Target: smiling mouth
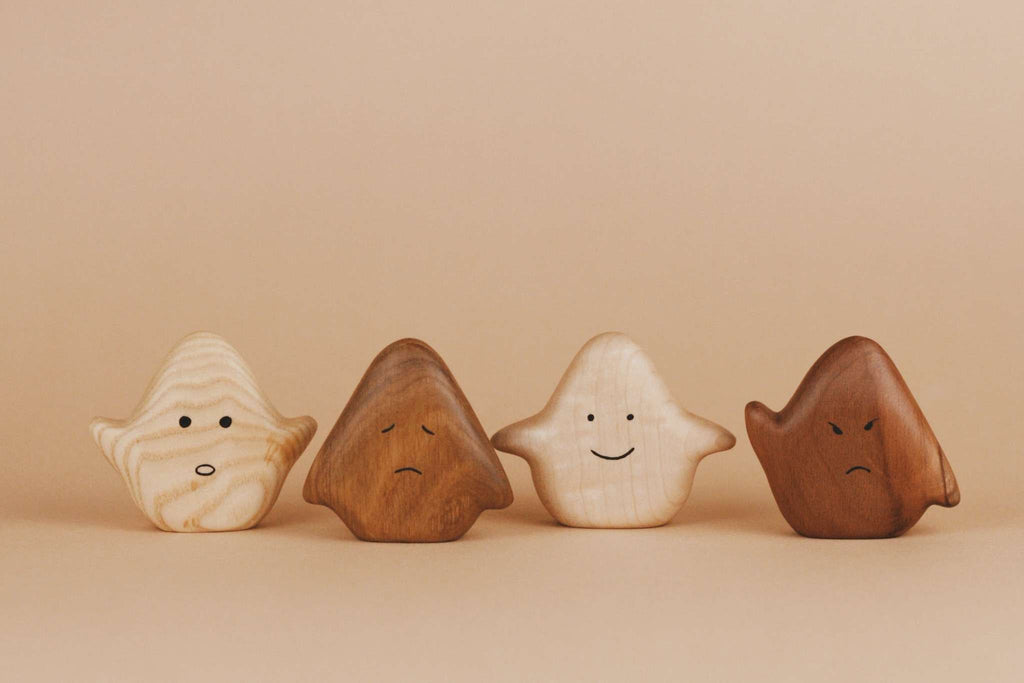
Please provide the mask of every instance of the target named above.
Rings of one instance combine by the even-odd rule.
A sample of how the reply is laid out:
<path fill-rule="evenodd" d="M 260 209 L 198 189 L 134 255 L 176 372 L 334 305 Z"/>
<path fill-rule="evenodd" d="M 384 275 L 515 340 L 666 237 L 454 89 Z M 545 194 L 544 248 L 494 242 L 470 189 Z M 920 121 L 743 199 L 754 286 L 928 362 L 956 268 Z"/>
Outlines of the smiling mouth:
<path fill-rule="evenodd" d="M 847 470 L 845 474 L 849 475 L 851 473 L 857 470 L 862 470 L 869 473 L 872 471 L 870 469 L 862 466 L 855 466 Z"/>
<path fill-rule="evenodd" d="M 625 458 L 631 454 L 636 448 L 631 448 L 626 452 L 619 456 L 609 456 L 603 455 L 591 449 L 591 453 L 596 456 L 602 459 L 609 460 L 620 460 Z"/>
<path fill-rule="evenodd" d="M 394 474 L 405 472 L 413 472 L 417 474 L 422 476 L 423 472 L 418 469 L 413 467 L 404 467 L 394 470 Z"/>

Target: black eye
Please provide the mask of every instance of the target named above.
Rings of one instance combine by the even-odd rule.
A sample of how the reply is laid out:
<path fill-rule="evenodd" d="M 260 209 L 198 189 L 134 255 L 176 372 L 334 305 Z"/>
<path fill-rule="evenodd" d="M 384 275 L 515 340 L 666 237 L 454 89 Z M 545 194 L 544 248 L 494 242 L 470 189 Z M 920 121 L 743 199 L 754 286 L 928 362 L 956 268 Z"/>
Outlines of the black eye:
<path fill-rule="evenodd" d="M 219 425 L 223 428 L 227 428 L 231 426 L 232 422 L 232 418 L 228 416 L 223 416 L 219 421 Z"/>
<path fill-rule="evenodd" d="M 593 414 L 588 414 L 587 417 L 588 421 L 594 421 L 595 417 Z"/>
<path fill-rule="evenodd" d="M 381 430 L 381 433 L 386 433 L 390 431 L 396 426 L 393 422 L 391 425 Z"/>
<path fill-rule="evenodd" d="M 179 422 L 180 427 L 184 428 L 188 428 L 191 424 L 191 418 L 187 416 L 180 416 L 178 424 Z"/>
<path fill-rule="evenodd" d="M 844 434 L 843 433 L 839 426 L 831 422 L 827 423 L 831 426 L 832 430 L 835 434 L 840 435 Z"/>
<path fill-rule="evenodd" d="M 422 430 L 428 434 L 430 435 L 434 435 L 435 433 L 426 427 L 422 425 L 421 426 Z"/>
<path fill-rule="evenodd" d="M 627 420 L 631 421 L 634 419 L 634 415 L 630 413 L 626 417 Z"/>
<path fill-rule="evenodd" d="M 867 423 L 864 427 L 865 432 L 866 431 L 870 431 L 873 427 L 878 418 L 875 418 Z"/>
<path fill-rule="evenodd" d="M 215 467 L 209 464 L 201 464 L 195 468 L 195 473 L 200 476 L 210 476 L 216 472 Z"/>

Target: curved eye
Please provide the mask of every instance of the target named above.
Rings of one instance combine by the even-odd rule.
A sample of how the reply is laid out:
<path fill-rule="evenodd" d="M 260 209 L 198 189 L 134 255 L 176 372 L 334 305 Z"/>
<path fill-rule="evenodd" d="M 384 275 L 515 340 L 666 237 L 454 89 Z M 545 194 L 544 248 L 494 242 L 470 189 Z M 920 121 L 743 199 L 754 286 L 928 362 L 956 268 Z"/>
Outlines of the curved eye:
<path fill-rule="evenodd" d="M 628 421 L 632 421 L 634 419 L 634 415 L 631 413 L 627 415 L 626 418 Z"/>
<path fill-rule="evenodd" d="M 827 423 L 831 426 L 833 432 L 837 435 L 842 435 L 843 433 L 839 426 L 834 423 L 830 422 Z"/>
<path fill-rule="evenodd" d="M 200 476 L 210 476 L 215 473 L 215 466 L 208 464 L 201 464 L 195 468 L 195 473 Z"/>
<path fill-rule="evenodd" d="M 381 430 L 381 433 L 386 433 L 390 431 L 396 426 L 393 422 L 391 425 Z"/>
<path fill-rule="evenodd" d="M 430 435 L 435 435 L 435 432 L 432 431 L 425 426 L 421 425 L 422 430 L 426 433 Z"/>
<path fill-rule="evenodd" d="M 594 422 L 595 416 L 592 414 L 588 414 L 587 416 L 587 420 L 592 422 L 593 420 Z"/>
<path fill-rule="evenodd" d="M 232 418 L 229 416 L 223 416 L 219 421 L 219 425 L 223 428 L 227 428 L 231 426 L 232 422 Z"/>
<path fill-rule="evenodd" d="M 178 421 L 180 428 L 188 428 L 191 424 L 191 418 L 188 416 L 181 416 Z"/>
<path fill-rule="evenodd" d="M 870 431 L 873 427 L 878 418 L 875 418 L 870 421 L 864 425 L 864 430 L 866 431 Z"/>

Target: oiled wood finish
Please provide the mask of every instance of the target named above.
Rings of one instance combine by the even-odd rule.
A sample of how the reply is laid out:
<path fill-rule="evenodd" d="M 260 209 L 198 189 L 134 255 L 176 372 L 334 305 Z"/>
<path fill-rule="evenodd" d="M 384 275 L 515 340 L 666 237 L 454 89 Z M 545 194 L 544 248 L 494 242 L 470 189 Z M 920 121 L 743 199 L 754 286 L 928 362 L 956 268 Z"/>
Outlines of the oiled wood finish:
<path fill-rule="evenodd" d="M 954 506 L 961 500 L 956 478 L 932 430 L 892 360 L 876 342 L 862 337 L 850 337 L 835 344 L 814 364 L 783 411 L 775 413 L 757 401 L 746 406 L 746 422 L 749 439 L 763 467 L 780 510 L 791 526 L 803 536 L 830 538 L 874 538 L 898 536 L 915 524 L 929 505 Z"/>
<path fill-rule="evenodd" d="M 687 500 L 698 462 L 708 454 L 733 448 L 735 437 L 721 426 L 683 410 L 673 399 L 649 356 L 623 333 L 605 333 L 590 340 L 576 355 L 545 408 L 538 414 L 500 430 L 491 439 L 496 448 L 527 459 L 541 501 L 555 519 L 568 526 L 611 528 L 651 527 L 667 523 Z"/>
<path fill-rule="evenodd" d="M 420 340 L 404 339 L 387 346 L 370 365 L 314 461 L 304 486 L 304 500 L 332 508 L 358 539 L 372 541 L 425 542 L 451 541 L 463 536 L 483 510 L 506 508 L 514 499 L 507 477 L 473 410 L 445 363 L 433 349 Z"/>
<path fill-rule="evenodd" d="M 272 508 L 287 474 L 316 431 L 316 423 L 311 417 L 283 418 L 259 389 L 252 372 L 236 350 L 218 335 L 197 332 L 183 339 L 168 355 L 129 420 L 94 419 L 89 429 L 111 465 L 121 474 L 135 503 L 158 528 L 170 531 L 224 531 L 245 529 L 256 525 Z"/>

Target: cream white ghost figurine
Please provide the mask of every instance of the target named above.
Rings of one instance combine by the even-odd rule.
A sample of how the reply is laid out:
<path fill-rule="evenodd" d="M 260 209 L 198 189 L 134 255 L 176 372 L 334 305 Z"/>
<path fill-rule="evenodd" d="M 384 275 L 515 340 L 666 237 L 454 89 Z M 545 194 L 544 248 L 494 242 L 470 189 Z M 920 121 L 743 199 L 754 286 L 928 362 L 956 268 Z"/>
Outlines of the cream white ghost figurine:
<path fill-rule="evenodd" d="M 137 507 L 160 529 L 181 532 L 242 530 L 258 524 L 274 505 L 286 476 L 315 433 L 317 425 L 311 417 L 285 418 L 274 408 L 258 386 L 250 368 L 235 349 L 218 335 L 199 331 L 184 338 L 171 350 L 130 418 L 126 420 L 94 419 L 90 426 L 92 436 L 112 466 L 121 474 Z"/>
<path fill-rule="evenodd" d="M 544 409 L 538 414 L 500 430 L 491 438 L 495 448 L 527 459 L 541 502 L 561 524 L 577 527 L 612 528 L 654 527 L 668 523 L 687 500 L 698 463 L 706 455 L 734 447 L 736 438 L 721 426 L 684 410 L 673 399 L 646 352 L 624 334 L 611 332 L 595 336 L 579 350 Z"/>

